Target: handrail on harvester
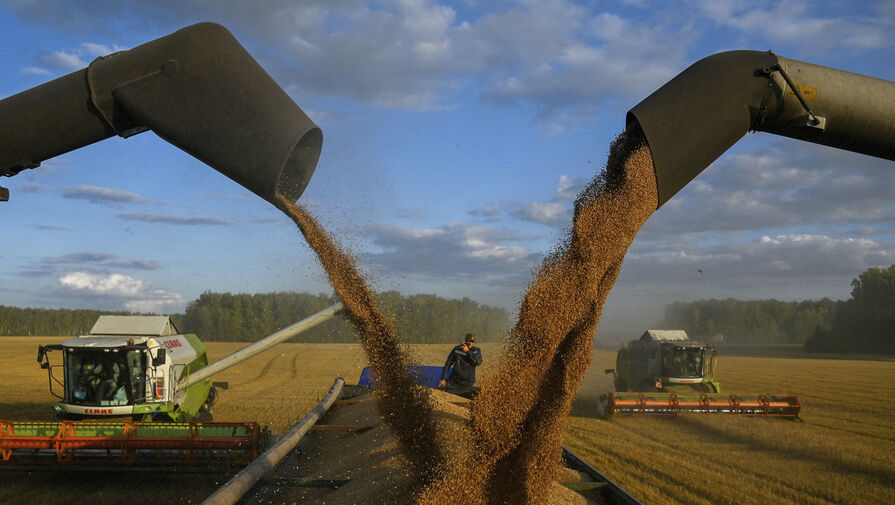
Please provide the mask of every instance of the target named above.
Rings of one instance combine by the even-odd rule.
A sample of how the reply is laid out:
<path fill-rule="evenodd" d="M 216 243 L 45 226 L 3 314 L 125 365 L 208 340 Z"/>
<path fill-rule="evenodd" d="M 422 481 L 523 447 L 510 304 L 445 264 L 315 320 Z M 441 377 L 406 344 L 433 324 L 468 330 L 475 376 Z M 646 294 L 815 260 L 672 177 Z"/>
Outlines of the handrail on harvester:
<path fill-rule="evenodd" d="M 343 307 L 343 303 L 337 303 L 325 309 L 305 318 L 219 360 L 191 374 L 185 376 L 178 382 L 178 388 L 185 388 L 189 384 L 198 382 L 207 379 L 216 374 L 239 363 L 299 334 L 333 318 Z"/>

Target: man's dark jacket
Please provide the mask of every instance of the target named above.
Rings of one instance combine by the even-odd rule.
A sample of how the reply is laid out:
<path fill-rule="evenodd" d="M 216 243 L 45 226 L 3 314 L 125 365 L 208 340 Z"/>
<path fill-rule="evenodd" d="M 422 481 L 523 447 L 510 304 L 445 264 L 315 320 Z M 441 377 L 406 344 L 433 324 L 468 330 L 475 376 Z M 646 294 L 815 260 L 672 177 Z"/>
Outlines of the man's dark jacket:
<path fill-rule="evenodd" d="M 453 348 L 446 361 L 442 371 L 441 380 L 447 380 L 448 387 L 471 387 L 475 384 L 476 367 L 483 362 L 481 350 L 475 345 L 467 351 L 463 351 L 463 345 L 458 345 Z M 453 368 L 449 379 L 447 379 L 448 373 Z"/>

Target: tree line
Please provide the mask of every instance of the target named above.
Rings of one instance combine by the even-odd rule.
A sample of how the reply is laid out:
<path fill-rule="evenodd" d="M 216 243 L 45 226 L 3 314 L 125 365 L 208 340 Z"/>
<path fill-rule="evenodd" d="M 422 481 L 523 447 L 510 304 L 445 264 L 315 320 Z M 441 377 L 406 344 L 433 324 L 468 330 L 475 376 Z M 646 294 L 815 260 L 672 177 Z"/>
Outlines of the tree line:
<path fill-rule="evenodd" d="M 895 264 L 886 269 L 870 268 L 852 281 L 851 298 L 840 304 L 828 328 L 820 328 L 805 344 L 806 351 L 839 352 L 895 353 Z"/>
<path fill-rule="evenodd" d="M 663 327 L 685 329 L 692 338 L 701 340 L 759 344 L 804 344 L 806 350 L 820 352 L 895 352 L 895 264 L 886 269 L 870 268 L 852 281 L 851 299 L 837 302 L 828 298 L 812 301 L 791 302 L 772 300 L 744 301 L 730 298 L 723 300 L 712 299 L 689 302 L 673 302 L 665 307 Z"/>
<path fill-rule="evenodd" d="M 731 343 L 770 344 L 803 344 L 820 328 L 828 328 L 839 303 L 828 298 L 817 301 L 788 302 L 773 299 L 750 301 L 728 298 L 723 300 L 713 299 L 690 302 L 674 302 L 665 306 L 663 327 L 686 330 L 691 339 Z"/>
<path fill-rule="evenodd" d="M 170 315 L 181 332 L 197 334 L 201 339 L 209 341 L 255 341 L 337 302 L 336 298 L 330 295 L 287 292 L 256 294 L 241 294 L 206 292 L 188 305 L 184 313 Z M 508 331 L 510 318 L 506 309 L 482 305 L 468 298 L 448 299 L 429 294 L 403 295 L 394 290 L 375 295 L 380 307 L 396 326 L 397 332 L 405 341 L 415 343 L 454 343 L 468 332 L 475 333 L 480 341 L 499 341 Z M 0 335 L 48 335 L 70 336 L 87 334 L 100 314 L 111 314 L 107 311 L 59 309 L 37 309 L 0 306 Z M 357 337 L 349 323 L 341 317 L 337 317 L 293 338 L 292 342 L 358 342 Z M 127 311 L 114 314 L 128 315 Z"/>
<path fill-rule="evenodd" d="M 114 312 L 85 309 L 58 309 L 22 308 L 0 305 L 0 335 L 29 336 L 74 336 L 86 334 L 93 326 L 100 314 L 106 314 L 127 315 L 127 312 Z"/>

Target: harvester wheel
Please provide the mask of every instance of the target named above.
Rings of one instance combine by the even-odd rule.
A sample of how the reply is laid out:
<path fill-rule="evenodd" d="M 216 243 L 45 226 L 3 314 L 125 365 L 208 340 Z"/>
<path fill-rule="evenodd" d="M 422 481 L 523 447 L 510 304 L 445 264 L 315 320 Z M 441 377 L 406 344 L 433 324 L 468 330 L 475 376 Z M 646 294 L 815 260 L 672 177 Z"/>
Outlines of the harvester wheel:
<path fill-rule="evenodd" d="M 623 348 L 618 351 L 614 376 L 614 384 L 617 392 L 625 392 L 629 391 L 629 385 L 625 379 L 625 378 L 629 376 L 630 364 L 629 351 Z"/>
<path fill-rule="evenodd" d="M 212 408 L 214 403 L 216 399 L 216 389 L 213 385 L 209 391 L 208 396 L 205 402 L 198 412 L 197 418 L 199 421 L 203 421 L 208 422 L 213 420 Z"/>
<path fill-rule="evenodd" d="M 615 390 L 618 392 L 627 392 L 628 390 L 627 385 L 623 379 L 620 376 L 616 375 L 614 380 Z"/>

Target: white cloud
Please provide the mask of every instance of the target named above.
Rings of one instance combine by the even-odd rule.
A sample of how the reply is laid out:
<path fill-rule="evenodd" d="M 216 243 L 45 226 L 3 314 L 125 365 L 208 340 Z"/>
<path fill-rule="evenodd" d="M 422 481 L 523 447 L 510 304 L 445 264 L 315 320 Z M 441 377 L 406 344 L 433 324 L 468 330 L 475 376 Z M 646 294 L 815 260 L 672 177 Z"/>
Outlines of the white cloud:
<path fill-rule="evenodd" d="M 569 206 L 564 204 L 545 202 L 533 202 L 525 208 L 518 211 L 514 215 L 518 218 L 525 220 L 547 225 L 560 226 L 569 224 L 571 219 L 571 212 Z"/>
<path fill-rule="evenodd" d="M 508 230 L 462 223 L 453 223 L 436 228 L 414 228 L 385 224 L 368 226 L 367 233 L 382 252 L 364 254 L 366 262 L 399 275 L 416 275 L 430 279 L 451 280 L 455 281 L 473 276 L 478 277 L 478 281 L 511 277 L 518 281 L 519 275 L 527 273 L 540 256 L 517 244 L 526 238 Z"/>
<path fill-rule="evenodd" d="M 84 42 L 80 45 L 82 53 L 93 58 L 109 55 L 110 54 L 128 49 L 127 47 L 121 46 L 116 44 L 108 45 L 89 42 Z"/>
<path fill-rule="evenodd" d="M 562 173 L 558 181 L 554 200 L 559 201 L 574 201 L 578 195 L 587 185 L 590 181 L 588 179 L 581 177 L 572 178 Z"/>
<path fill-rule="evenodd" d="M 215 217 L 201 216 L 186 216 L 166 214 L 148 213 L 138 213 L 130 212 L 128 213 L 119 213 L 118 216 L 123 219 L 134 221 L 138 221 L 176 225 L 197 226 L 229 226 L 236 223 L 228 220 Z"/>
<path fill-rule="evenodd" d="M 259 9 L 255 4 L 235 1 L 179 3 L 160 10 L 148 3 L 135 1 L 72 3 L 58 0 L 35 0 L 12 7 L 19 16 L 89 33 L 94 41 L 111 15 L 180 27 L 183 19 L 210 19 L 257 38 L 271 51 L 271 56 L 260 54 L 263 63 L 286 88 L 349 99 L 374 106 L 413 109 L 434 109 L 452 106 L 456 92 L 473 93 L 491 103 L 532 105 L 541 116 L 560 118 L 548 127 L 558 135 L 567 125 L 593 118 L 597 109 L 595 101 L 609 96 L 640 97 L 674 75 L 685 62 L 682 51 L 689 45 L 686 32 L 664 26 L 638 25 L 618 14 L 596 10 L 570 0 L 519 1 L 458 11 L 450 4 L 433 0 L 387 0 L 380 2 L 318 0 L 303 2 L 272 0 Z M 86 60 L 122 48 L 92 41 L 52 54 L 56 67 L 82 68 Z"/>
<path fill-rule="evenodd" d="M 873 158 L 830 148 L 787 139 L 774 139 L 769 147 L 762 147 L 722 157 L 655 213 L 645 226 L 641 236 L 656 240 L 689 233 L 730 233 L 809 226 L 867 228 L 895 221 L 895 182 L 890 161 Z"/>
<path fill-rule="evenodd" d="M 124 297 L 132 297 L 146 290 L 150 284 L 146 282 L 121 274 L 116 273 L 103 275 L 77 271 L 67 273 L 58 279 L 59 283 L 63 288 L 95 295 L 100 295 Z"/>
<path fill-rule="evenodd" d="M 141 203 L 147 201 L 143 197 L 135 193 L 106 187 L 89 185 L 76 185 L 78 186 L 66 187 L 63 191 L 63 198 L 78 199 L 84 199 L 94 203 Z"/>
<path fill-rule="evenodd" d="M 527 45 L 538 45 L 533 51 L 537 58 L 521 57 L 511 65 L 500 65 L 482 96 L 486 102 L 498 104 L 533 104 L 541 118 L 562 117 L 560 124 L 592 120 L 598 115 L 597 103 L 606 99 L 643 97 L 680 71 L 686 61 L 685 50 L 690 44 L 690 35 L 663 26 L 633 25 L 614 14 L 590 12 L 568 2 L 551 2 L 549 7 L 560 12 L 558 16 L 543 13 L 540 8 L 527 5 L 525 10 L 510 11 L 498 16 L 494 24 L 507 24 L 506 29 L 518 30 L 518 26 L 526 26 L 525 34 L 533 26 L 547 23 L 541 34 L 537 33 L 523 45 L 514 47 L 499 40 L 494 51 L 515 51 L 526 54 Z M 492 37 L 487 31 L 481 37 L 487 41 Z"/>
<path fill-rule="evenodd" d="M 96 58 L 127 49 L 126 47 L 115 44 L 109 45 L 90 42 L 82 42 L 79 47 L 48 52 L 39 55 L 38 60 L 44 65 L 61 72 L 71 72 L 87 67 L 90 62 Z M 46 75 L 52 72 L 40 66 L 31 65 L 24 68 L 21 72 L 38 75 Z"/>
<path fill-rule="evenodd" d="M 474 209 L 468 212 L 469 214 L 474 215 L 481 216 L 487 218 L 492 218 L 499 215 L 503 209 L 501 205 L 487 205 L 486 206 Z"/>
<path fill-rule="evenodd" d="M 44 68 L 33 66 L 26 66 L 19 71 L 23 74 L 36 75 L 48 75 L 52 73 Z"/>
<path fill-rule="evenodd" d="M 167 313 L 183 311 L 185 306 L 184 300 L 180 294 L 156 289 L 137 299 L 126 301 L 123 305 L 128 311 L 146 313 Z"/>
<path fill-rule="evenodd" d="M 590 23 L 591 30 L 594 36 L 606 40 L 614 40 L 625 36 L 630 28 L 629 22 L 617 15 L 606 12 L 595 15 Z"/>
<path fill-rule="evenodd" d="M 28 193 L 37 193 L 47 191 L 49 188 L 49 186 L 43 183 L 31 181 L 25 181 L 15 186 L 15 190 L 18 191 Z"/>
<path fill-rule="evenodd" d="M 64 51 L 55 51 L 42 55 L 40 58 L 41 62 L 56 69 L 67 72 L 78 70 L 87 66 L 87 62 L 82 59 L 79 55 L 72 52 Z"/>
<path fill-rule="evenodd" d="M 706 0 L 692 3 L 711 19 L 722 25 L 740 30 L 745 33 L 754 34 L 773 42 L 799 45 L 812 50 L 827 48 L 833 45 L 859 50 L 887 48 L 895 45 L 895 38 L 892 34 L 892 20 L 884 17 L 872 18 L 857 18 L 853 16 L 821 17 L 816 15 L 816 11 L 811 3 L 802 1 L 782 2 L 770 4 L 766 2 L 752 2 L 744 3 L 733 0 Z"/>
<path fill-rule="evenodd" d="M 100 298 L 116 302 L 122 307 L 130 311 L 160 313 L 184 310 L 184 300 L 180 294 L 153 287 L 151 282 L 134 278 L 120 273 L 99 274 L 80 271 L 71 271 L 58 278 L 58 282 L 62 291 L 70 294 L 92 298 Z"/>
<path fill-rule="evenodd" d="M 722 279 L 727 286 L 755 289 L 765 285 L 762 297 L 772 297 L 776 294 L 767 288 L 787 281 L 797 287 L 799 282 L 810 283 L 822 278 L 838 278 L 838 288 L 846 288 L 850 279 L 870 267 L 895 264 L 895 244 L 887 244 L 866 238 L 836 237 L 818 234 L 781 234 L 773 236 L 766 235 L 752 240 L 729 240 L 722 243 L 703 245 L 694 244 L 677 249 L 639 244 L 625 262 L 629 272 L 639 280 L 651 279 L 654 284 L 675 285 L 685 291 L 685 283 L 696 278 L 705 280 L 704 276 L 695 276 L 698 269 L 715 281 Z M 704 286 L 694 292 L 704 290 Z"/>

